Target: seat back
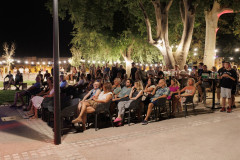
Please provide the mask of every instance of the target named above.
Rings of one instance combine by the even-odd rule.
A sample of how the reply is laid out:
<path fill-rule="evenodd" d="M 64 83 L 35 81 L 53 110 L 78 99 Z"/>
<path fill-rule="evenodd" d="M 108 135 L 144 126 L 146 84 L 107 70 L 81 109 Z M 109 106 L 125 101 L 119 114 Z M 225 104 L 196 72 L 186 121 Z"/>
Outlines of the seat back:
<path fill-rule="evenodd" d="M 189 103 L 193 103 L 194 95 L 192 96 L 186 96 L 186 99 L 184 103 L 187 104 Z"/>
<path fill-rule="evenodd" d="M 95 111 L 96 113 L 108 111 L 110 107 L 110 105 L 112 101 L 111 99 L 110 101 L 109 101 L 106 103 L 102 103 L 98 104 Z"/>

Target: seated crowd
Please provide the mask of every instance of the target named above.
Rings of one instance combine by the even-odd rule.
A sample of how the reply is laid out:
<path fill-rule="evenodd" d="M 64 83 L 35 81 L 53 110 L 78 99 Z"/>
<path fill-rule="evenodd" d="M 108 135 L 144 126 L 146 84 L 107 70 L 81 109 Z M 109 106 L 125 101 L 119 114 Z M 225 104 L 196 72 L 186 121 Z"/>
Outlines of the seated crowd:
<path fill-rule="evenodd" d="M 130 106 L 133 101 L 139 100 L 138 115 L 138 119 L 142 114 L 144 106 L 147 108 L 146 115 L 142 123 L 144 125 L 148 124 L 148 121 L 155 106 L 159 105 L 159 99 L 165 99 L 171 101 L 172 106 L 171 113 L 171 117 L 175 117 L 176 109 L 182 111 L 183 104 L 186 100 L 186 97 L 195 95 L 197 90 L 199 94 L 199 102 L 205 101 L 204 93 L 206 92 L 206 88 L 215 89 L 212 85 L 212 81 L 209 81 L 209 77 L 215 78 L 215 72 L 218 80 L 217 87 L 218 103 L 220 103 L 220 93 L 222 98 L 222 111 L 226 111 L 226 99 L 228 99 L 228 106 L 227 111 L 229 114 L 234 106 L 234 97 L 239 77 L 239 75 L 236 69 L 232 69 L 229 62 L 223 62 L 222 68 L 218 71 L 213 67 L 212 71 L 208 70 L 206 65 L 200 63 L 199 66 L 194 66 L 189 72 L 187 64 L 182 71 L 177 64 L 174 69 L 170 70 L 165 67 L 158 66 L 150 67 L 147 72 L 145 66 L 136 66 L 133 62 L 130 77 L 131 78 L 127 79 L 126 71 L 121 64 L 119 68 L 117 63 L 110 69 L 107 63 L 103 68 L 94 65 L 89 68 L 89 74 L 86 75 L 86 70 L 85 66 L 81 66 L 78 71 L 75 67 L 71 75 L 60 75 L 60 87 L 62 92 L 72 95 L 72 98 L 76 97 L 80 97 L 81 99 L 76 109 L 78 115 L 71 123 L 82 123 L 83 129 L 84 131 L 86 129 L 87 115 L 95 112 L 99 104 L 103 104 L 111 101 L 110 110 L 111 115 L 115 116 L 114 122 L 116 126 L 121 126 L 123 123 L 123 119 L 125 111 Z M 45 98 L 54 96 L 53 83 L 53 78 L 48 75 L 44 90 L 40 89 L 43 82 L 42 78 L 39 74 L 36 78 L 36 83 L 31 87 L 25 91 L 17 92 L 15 98 L 14 104 L 11 106 L 16 106 L 17 101 L 19 98 L 24 106 L 23 96 L 27 95 L 31 97 L 28 107 L 24 110 L 29 110 L 28 115 L 34 119 L 38 117 L 38 109 L 40 109 Z M 77 82 L 70 86 L 67 81 L 76 78 Z"/>

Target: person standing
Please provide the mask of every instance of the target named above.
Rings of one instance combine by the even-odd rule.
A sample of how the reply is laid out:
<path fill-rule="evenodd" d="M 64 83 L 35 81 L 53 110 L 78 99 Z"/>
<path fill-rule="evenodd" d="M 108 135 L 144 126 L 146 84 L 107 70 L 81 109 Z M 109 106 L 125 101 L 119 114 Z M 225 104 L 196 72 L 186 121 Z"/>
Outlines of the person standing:
<path fill-rule="evenodd" d="M 135 80 L 135 74 L 137 70 L 136 66 L 135 68 L 135 63 L 133 61 L 130 75 L 130 77 L 134 82 Z"/>
<path fill-rule="evenodd" d="M 123 67 L 123 65 L 120 65 L 119 71 L 121 74 L 121 79 L 124 79 L 124 75 L 126 74 L 126 71 Z"/>
<path fill-rule="evenodd" d="M 225 70 L 224 63 L 226 62 L 222 61 L 222 66 L 218 71 L 218 79 L 219 79 L 217 87 L 217 103 L 215 104 L 220 105 L 220 99 L 221 95 L 220 97 L 221 89 L 222 79 L 220 78 L 223 74 Z"/>
<path fill-rule="evenodd" d="M 117 76 L 118 70 L 119 72 L 118 63 L 117 63 L 113 66 L 112 67 L 112 75 L 111 73 L 112 77 L 111 75 L 111 81 L 113 81 Z"/>
<path fill-rule="evenodd" d="M 231 113 L 231 108 L 232 104 L 231 93 L 234 86 L 235 82 L 237 78 L 237 75 L 235 70 L 231 68 L 229 61 L 224 63 L 225 71 L 223 73 L 222 77 L 221 75 L 222 82 L 221 87 L 221 91 L 222 103 L 223 107 L 221 108 L 220 112 L 225 112 L 226 110 L 226 99 L 228 99 L 228 102 L 227 113 Z"/>

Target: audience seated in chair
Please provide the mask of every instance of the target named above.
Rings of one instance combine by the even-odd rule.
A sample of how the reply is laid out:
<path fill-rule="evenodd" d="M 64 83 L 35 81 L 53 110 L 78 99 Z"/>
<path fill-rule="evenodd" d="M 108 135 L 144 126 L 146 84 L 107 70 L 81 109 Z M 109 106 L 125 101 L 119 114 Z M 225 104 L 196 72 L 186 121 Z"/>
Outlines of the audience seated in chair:
<path fill-rule="evenodd" d="M 118 116 L 114 121 L 114 123 L 119 123 L 117 124 L 118 126 L 122 125 L 122 118 L 126 108 L 129 108 L 130 104 L 135 100 L 136 100 L 142 96 L 143 94 L 143 86 L 141 81 L 136 81 L 138 82 L 135 82 L 133 87 L 132 88 L 129 96 L 129 100 L 125 101 L 122 101 L 118 103 Z"/>
<path fill-rule="evenodd" d="M 9 71 L 9 74 L 5 76 L 3 84 L 4 88 L 3 90 L 5 90 L 11 87 L 12 84 L 14 84 L 14 79 L 12 73 L 11 75 L 11 71 Z M 5 81 L 6 78 L 8 78 L 8 81 Z"/>
<path fill-rule="evenodd" d="M 97 109 L 98 104 L 105 103 L 109 102 L 112 98 L 112 84 L 110 83 L 105 83 L 103 86 L 103 90 L 98 97 L 98 98 L 93 97 L 93 99 L 91 100 L 82 102 L 82 105 L 80 113 L 78 117 L 71 122 L 74 123 L 78 123 L 82 122 L 83 126 L 83 130 L 86 130 L 85 126 L 86 122 L 87 116 L 88 113 L 92 113 L 95 112 L 96 107 Z"/>
<path fill-rule="evenodd" d="M 163 79 L 161 79 L 156 87 L 153 91 L 152 93 L 153 97 L 151 99 L 151 103 L 149 103 L 146 117 L 145 118 L 142 123 L 144 125 L 148 124 L 148 119 L 151 114 L 152 110 L 152 107 L 153 109 L 154 105 L 157 105 L 158 99 L 163 98 L 167 98 L 167 97 L 169 94 L 169 89 L 166 84 L 166 81 Z"/>
<path fill-rule="evenodd" d="M 44 98 L 49 97 L 53 97 L 54 95 L 53 79 L 53 77 L 49 77 L 47 80 L 48 85 L 49 87 L 49 91 L 47 92 L 46 93 L 44 96 L 34 96 L 31 100 L 31 105 L 32 103 L 30 110 L 27 114 L 29 116 L 33 116 L 29 119 L 37 119 L 38 117 L 38 109 L 41 109 L 42 106 L 41 105 L 44 99 Z"/>

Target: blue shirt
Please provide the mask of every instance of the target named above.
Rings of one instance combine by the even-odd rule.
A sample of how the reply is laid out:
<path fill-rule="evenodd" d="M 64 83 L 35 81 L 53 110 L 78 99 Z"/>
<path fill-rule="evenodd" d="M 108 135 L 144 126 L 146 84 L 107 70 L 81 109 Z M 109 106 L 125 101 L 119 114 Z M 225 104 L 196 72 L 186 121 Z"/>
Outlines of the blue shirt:
<path fill-rule="evenodd" d="M 61 81 L 60 84 L 60 88 L 65 88 L 67 84 L 67 81 Z"/>
<path fill-rule="evenodd" d="M 156 98 L 157 98 L 164 95 L 168 96 L 170 91 L 168 87 L 164 87 L 166 88 L 161 88 L 157 89 L 156 93 L 155 94 L 151 99 L 151 103 L 155 97 Z"/>
<path fill-rule="evenodd" d="M 123 87 L 120 92 L 118 96 L 120 98 L 125 97 L 123 96 L 128 95 L 129 97 L 131 90 L 131 88 Z"/>

